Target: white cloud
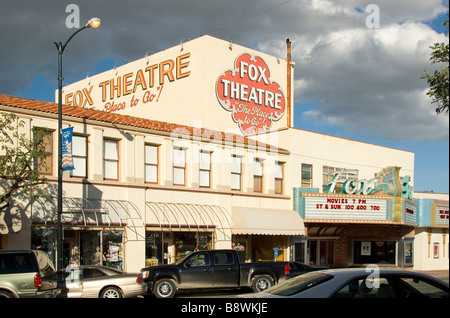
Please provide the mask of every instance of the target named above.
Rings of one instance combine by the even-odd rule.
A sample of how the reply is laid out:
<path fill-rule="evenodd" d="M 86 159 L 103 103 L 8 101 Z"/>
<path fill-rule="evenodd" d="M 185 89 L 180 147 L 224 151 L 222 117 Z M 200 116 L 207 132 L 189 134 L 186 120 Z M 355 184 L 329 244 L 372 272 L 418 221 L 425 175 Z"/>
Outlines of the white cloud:
<path fill-rule="evenodd" d="M 359 131 L 389 139 L 448 139 L 448 115 L 436 116 L 430 98 L 425 95 L 427 82 L 419 78 L 424 69 L 431 69 L 429 45 L 446 40 L 421 22 L 432 19 L 446 10 L 440 0 L 381 0 L 376 2 L 380 10 L 380 29 L 368 29 L 365 24 L 368 13 L 364 10 L 373 0 L 244 0 L 155 0 L 151 1 L 137 0 L 124 1 L 116 0 L 76 0 L 83 22 L 96 15 L 102 19 L 102 27 L 97 30 L 82 32 L 65 51 L 65 82 L 70 82 L 94 73 L 99 62 L 107 58 L 120 63 L 137 59 L 149 52 L 155 52 L 178 44 L 184 39 L 193 39 L 205 33 L 280 57 L 286 58 L 286 37 L 293 42 L 292 57 L 295 62 L 295 90 L 296 104 L 308 103 L 318 106 L 302 114 L 302 107 L 296 107 L 297 115 L 342 126 L 351 131 Z M 0 36 L 2 43 L 0 54 L 0 92 L 12 94 L 24 90 L 40 73 L 56 80 L 56 50 L 52 42 L 65 40 L 73 31 L 64 27 L 67 14 L 64 9 L 69 2 L 46 0 L 35 1 L 21 0 L 3 0 L 0 15 Z"/>

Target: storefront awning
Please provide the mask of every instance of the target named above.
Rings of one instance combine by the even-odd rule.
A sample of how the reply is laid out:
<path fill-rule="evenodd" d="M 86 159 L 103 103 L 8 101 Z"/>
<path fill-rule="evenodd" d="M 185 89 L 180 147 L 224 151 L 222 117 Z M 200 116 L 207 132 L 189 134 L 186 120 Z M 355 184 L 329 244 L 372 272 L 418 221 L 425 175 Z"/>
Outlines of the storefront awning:
<path fill-rule="evenodd" d="M 268 209 L 241 207 L 233 207 L 232 212 L 232 217 L 233 225 L 232 234 L 239 234 L 272 235 L 305 235 L 305 227 L 302 219 L 299 214 L 292 210 L 282 209 Z"/>
<path fill-rule="evenodd" d="M 106 200 L 94 199 L 72 198 L 63 198 L 62 223 L 66 225 L 91 226 L 126 226 L 130 213 L 130 209 L 133 209 L 134 214 L 140 215 L 133 203 L 125 200 Z M 53 224 L 57 222 L 57 198 L 53 197 L 42 197 L 32 202 L 32 215 L 31 219 L 34 224 Z"/>
<path fill-rule="evenodd" d="M 228 211 L 222 207 L 215 205 L 189 204 L 179 203 L 147 202 L 147 214 L 146 223 L 147 227 L 169 228 L 173 230 L 181 229 L 185 230 L 212 229 L 218 228 L 225 229 L 231 229 L 231 217 Z"/>

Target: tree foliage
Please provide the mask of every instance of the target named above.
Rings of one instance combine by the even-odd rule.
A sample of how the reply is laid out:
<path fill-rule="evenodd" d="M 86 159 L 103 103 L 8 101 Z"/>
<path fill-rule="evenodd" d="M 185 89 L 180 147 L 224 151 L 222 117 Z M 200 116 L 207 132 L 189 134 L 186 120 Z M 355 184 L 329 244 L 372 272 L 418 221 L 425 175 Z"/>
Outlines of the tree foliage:
<path fill-rule="evenodd" d="M 447 65 L 442 65 L 440 70 L 435 70 L 433 75 L 425 69 L 424 73 L 420 78 L 426 78 L 431 89 L 426 94 L 433 98 L 433 103 L 437 103 L 436 111 L 438 114 L 444 112 L 448 113 L 449 107 L 449 45 L 448 41 L 449 33 L 449 21 L 447 18 L 443 24 L 447 29 L 446 35 L 447 37 L 447 43 L 436 43 L 430 47 L 433 51 L 430 58 L 432 64 L 443 63 Z"/>
<path fill-rule="evenodd" d="M 37 165 L 39 161 L 40 165 L 49 154 L 45 149 L 44 140 L 45 135 L 43 129 L 32 129 L 31 136 L 22 132 L 25 122 L 12 113 L 1 113 L 0 118 L 0 211 L 6 210 L 9 206 L 11 197 L 17 193 L 30 199 L 38 196 L 38 186 L 48 181 L 38 172 Z"/>

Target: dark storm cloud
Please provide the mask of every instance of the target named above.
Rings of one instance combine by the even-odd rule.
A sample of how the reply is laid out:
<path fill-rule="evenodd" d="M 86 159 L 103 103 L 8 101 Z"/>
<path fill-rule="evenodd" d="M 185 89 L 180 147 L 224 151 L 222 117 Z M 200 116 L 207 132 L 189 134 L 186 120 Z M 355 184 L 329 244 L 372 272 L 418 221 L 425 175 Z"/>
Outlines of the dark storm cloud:
<path fill-rule="evenodd" d="M 446 10 L 439 0 L 417 0 L 377 1 L 380 14 L 380 28 L 368 29 L 365 24 L 368 14 L 365 10 L 373 1 L 349 0 L 330 1 L 322 0 L 136 0 L 125 1 L 113 0 L 70 1 L 50 0 L 0 0 L 0 93 L 16 94 L 25 90 L 38 76 L 56 81 L 57 52 L 53 42 L 66 40 L 75 30 L 66 28 L 66 6 L 71 3 L 79 6 L 81 25 L 94 15 L 102 19 L 101 28 L 94 30 L 87 30 L 75 37 L 65 51 L 64 66 L 65 84 L 70 83 L 98 72 L 105 58 L 112 66 L 135 60 L 152 53 L 160 51 L 202 35 L 207 34 L 280 57 L 286 58 L 286 37 L 293 42 L 293 59 L 296 63 L 295 70 L 296 104 L 314 100 L 318 107 L 301 115 L 301 107 L 296 107 L 297 114 L 334 125 L 346 127 L 350 131 L 359 131 L 389 139 L 448 139 L 448 116 L 435 116 L 430 98 L 425 95 L 427 83 L 419 78 L 423 70 L 432 68 L 429 61 L 429 45 L 446 39 L 422 23 L 435 17 Z M 398 118 L 411 124 L 399 133 Z"/>

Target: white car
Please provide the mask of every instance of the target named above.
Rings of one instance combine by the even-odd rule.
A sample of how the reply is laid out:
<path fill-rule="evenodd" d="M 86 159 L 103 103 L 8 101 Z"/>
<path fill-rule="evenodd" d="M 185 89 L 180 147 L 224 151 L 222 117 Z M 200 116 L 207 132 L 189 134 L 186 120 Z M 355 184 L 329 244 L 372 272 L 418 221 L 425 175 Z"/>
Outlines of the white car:
<path fill-rule="evenodd" d="M 146 292 L 147 286 L 142 282 L 142 278 L 140 274 L 136 274 L 126 273 L 120 270 L 115 269 L 103 266 L 72 266 L 59 271 L 42 279 L 42 289 L 54 290 L 53 294 L 57 294 L 56 298 L 133 298 L 142 295 Z M 54 292 L 55 288 L 58 292 Z"/>
<path fill-rule="evenodd" d="M 349 268 L 347 269 L 334 269 L 310 272 L 290 279 L 256 294 L 239 295 L 238 298 L 408 298 L 412 299 L 429 298 L 449 298 L 449 284 L 431 276 L 424 274 L 406 270 L 382 269 L 369 270 L 366 268 L 357 269 Z"/>

